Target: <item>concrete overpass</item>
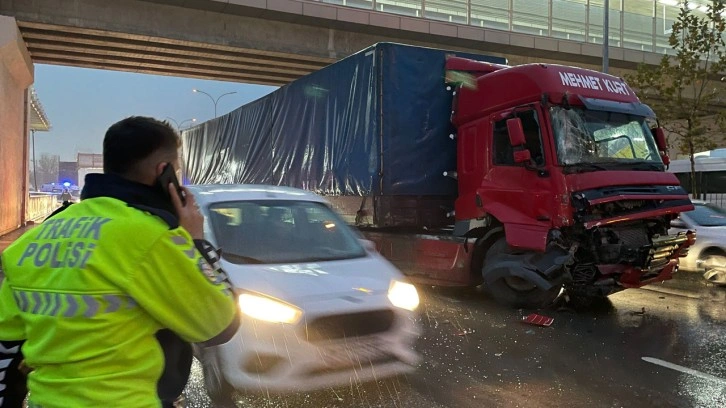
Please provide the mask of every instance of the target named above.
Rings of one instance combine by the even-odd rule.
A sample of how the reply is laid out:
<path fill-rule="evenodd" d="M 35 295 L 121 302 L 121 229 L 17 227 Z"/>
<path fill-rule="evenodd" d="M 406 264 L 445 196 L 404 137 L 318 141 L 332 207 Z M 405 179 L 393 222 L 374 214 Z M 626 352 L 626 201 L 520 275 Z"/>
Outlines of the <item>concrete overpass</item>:
<path fill-rule="evenodd" d="M 405 16 L 305 0 L 38 0 L 30 1 L 0 0 L 0 15 L 15 17 L 33 62 L 273 85 L 281 85 L 379 41 L 392 41 L 451 49 L 490 53 L 507 57 L 515 64 L 536 60 L 599 67 L 602 50 L 599 45 Z M 611 66 L 618 68 L 634 68 L 639 62 L 658 63 L 660 55 L 650 52 L 610 47 Z"/>

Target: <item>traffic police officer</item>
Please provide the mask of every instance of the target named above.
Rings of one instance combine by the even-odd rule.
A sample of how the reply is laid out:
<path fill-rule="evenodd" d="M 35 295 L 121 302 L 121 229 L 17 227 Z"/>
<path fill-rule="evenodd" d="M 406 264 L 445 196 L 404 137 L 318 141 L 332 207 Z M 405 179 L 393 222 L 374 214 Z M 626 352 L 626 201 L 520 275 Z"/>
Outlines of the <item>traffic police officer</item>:
<path fill-rule="evenodd" d="M 157 384 L 164 367 L 164 353 L 155 334 L 167 328 L 185 341 L 207 346 L 227 342 L 238 328 L 239 320 L 229 284 L 219 268 L 214 250 L 203 238 L 203 218 L 191 194 L 185 194 L 186 206 L 172 184 L 159 185 L 165 166 L 177 164 L 179 136 L 166 124 L 150 118 L 132 117 L 111 125 L 104 138 L 104 174 L 88 175 L 82 200 L 25 234 L 6 249 L 1 258 L 5 277 L 0 288 L 0 331 L 4 341 L 26 340 L 22 348 L 26 364 L 34 370 L 29 374 L 30 407 L 160 407 Z"/>

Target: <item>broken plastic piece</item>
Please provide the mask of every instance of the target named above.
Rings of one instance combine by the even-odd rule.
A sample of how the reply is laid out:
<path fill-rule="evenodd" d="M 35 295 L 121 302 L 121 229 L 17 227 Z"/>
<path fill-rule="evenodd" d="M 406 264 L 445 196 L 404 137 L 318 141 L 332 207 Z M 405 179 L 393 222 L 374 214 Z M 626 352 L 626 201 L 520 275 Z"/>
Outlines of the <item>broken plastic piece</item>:
<path fill-rule="evenodd" d="M 704 274 L 704 278 L 708 281 L 717 285 L 726 285 L 726 271 L 722 269 L 718 268 L 714 268 L 709 270 Z"/>
<path fill-rule="evenodd" d="M 523 322 L 526 323 L 540 326 L 547 327 L 551 326 L 554 320 L 554 318 L 533 313 L 523 318 Z"/>

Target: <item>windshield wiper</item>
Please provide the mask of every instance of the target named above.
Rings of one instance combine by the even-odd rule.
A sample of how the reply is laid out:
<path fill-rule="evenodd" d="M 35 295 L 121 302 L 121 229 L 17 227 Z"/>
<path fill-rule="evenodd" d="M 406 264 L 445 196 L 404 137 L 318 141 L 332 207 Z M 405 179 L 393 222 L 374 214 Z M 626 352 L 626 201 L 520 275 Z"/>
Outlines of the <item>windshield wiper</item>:
<path fill-rule="evenodd" d="M 582 163 L 570 164 L 564 165 L 565 173 L 579 173 L 593 171 L 599 171 L 610 170 L 603 166 L 592 163 L 584 162 Z"/>
<path fill-rule="evenodd" d="M 261 264 L 265 263 L 264 261 L 251 257 L 241 255 L 227 252 L 222 252 L 222 258 L 228 259 L 230 262 L 237 263 L 257 264 Z"/>
<path fill-rule="evenodd" d="M 664 170 L 663 166 L 661 165 L 656 164 L 647 162 L 634 162 L 636 163 L 631 163 L 632 166 L 639 166 L 644 167 L 649 170 L 662 171 Z"/>

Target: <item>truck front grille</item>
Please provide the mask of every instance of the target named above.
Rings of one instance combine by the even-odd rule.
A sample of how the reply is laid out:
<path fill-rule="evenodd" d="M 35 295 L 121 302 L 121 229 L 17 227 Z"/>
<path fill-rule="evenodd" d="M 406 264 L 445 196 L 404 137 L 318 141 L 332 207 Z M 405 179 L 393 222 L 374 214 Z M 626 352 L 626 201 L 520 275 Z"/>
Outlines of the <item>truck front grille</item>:
<path fill-rule="evenodd" d="M 648 233 L 645 226 L 641 225 L 634 225 L 636 226 L 627 227 L 613 228 L 614 231 L 620 239 L 622 243 L 629 247 L 636 248 L 646 246 L 650 244 Z"/>

